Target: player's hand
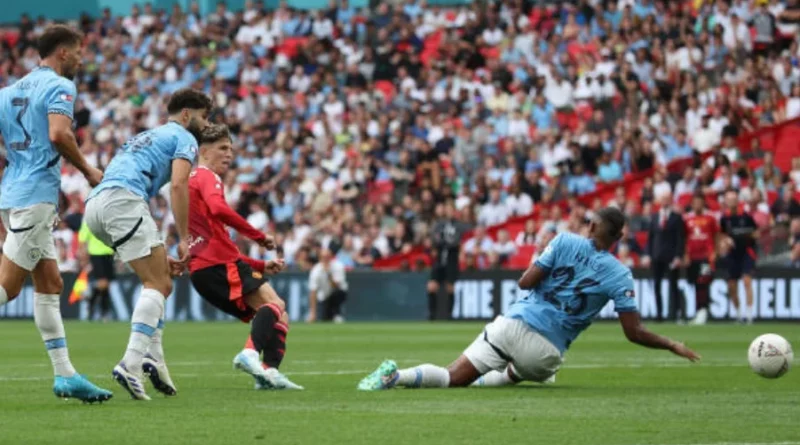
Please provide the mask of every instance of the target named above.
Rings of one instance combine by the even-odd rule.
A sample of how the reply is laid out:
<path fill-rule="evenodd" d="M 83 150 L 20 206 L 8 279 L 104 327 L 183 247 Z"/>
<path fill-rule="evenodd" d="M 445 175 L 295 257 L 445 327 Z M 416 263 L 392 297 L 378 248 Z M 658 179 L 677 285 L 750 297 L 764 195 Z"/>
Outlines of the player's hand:
<path fill-rule="evenodd" d="M 687 359 L 693 362 L 698 362 L 702 357 L 682 343 L 678 342 L 673 342 L 670 348 L 670 351 L 679 356 Z"/>
<path fill-rule="evenodd" d="M 265 233 L 265 237 L 259 243 L 259 245 L 267 249 L 268 250 L 274 250 L 277 246 L 275 240 L 275 239 L 272 235 L 266 234 Z"/>
<path fill-rule="evenodd" d="M 178 257 L 179 255 L 178 261 L 185 265 L 189 259 L 189 247 L 188 240 L 184 239 L 179 242 L 177 247 Z"/>
<path fill-rule="evenodd" d="M 186 267 L 185 263 L 183 263 L 171 257 L 167 257 L 168 264 L 171 277 L 178 277 L 182 275 L 186 271 Z"/>
<path fill-rule="evenodd" d="M 282 271 L 285 267 L 285 261 L 282 259 L 277 259 L 275 260 L 270 260 L 265 262 L 264 273 L 266 275 L 273 275 L 278 273 Z"/>
<path fill-rule="evenodd" d="M 97 168 L 92 166 L 88 166 L 86 172 L 85 170 L 84 175 L 88 182 L 91 187 L 95 187 L 102 181 L 104 174 L 102 171 Z"/>

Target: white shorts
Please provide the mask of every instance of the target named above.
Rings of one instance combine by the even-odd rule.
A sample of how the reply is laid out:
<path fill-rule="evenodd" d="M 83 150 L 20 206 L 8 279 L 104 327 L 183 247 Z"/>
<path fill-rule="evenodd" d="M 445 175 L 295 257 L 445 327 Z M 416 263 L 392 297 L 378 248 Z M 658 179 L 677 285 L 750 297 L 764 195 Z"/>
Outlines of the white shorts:
<path fill-rule="evenodd" d="M 119 188 L 114 188 L 102 191 L 87 202 L 84 219 L 92 233 L 101 241 L 115 250 L 119 259 L 126 263 L 149 256 L 153 248 L 164 244 L 156 224 L 152 217 L 147 203 L 139 196 L 125 189 Z"/>
<path fill-rule="evenodd" d="M 5 209 L 0 212 L 4 226 L 8 232 L 3 248 L 3 254 L 20 267 L 28 271 L 32 271 L 41 259 L 57 259 L 53 230 L 58 220 L 55 204 L 41 203 L 28 207 L 13 209 Z"/>
<path fill-rule="evenodd" d="M 556 373 L 563 361 L 559 351 L 553 344 L 522 321 L 498 316 L 494 321 L 486 325 L 485 329 L 463 353 L 482 375 L 492 370 L 503 371 L 508 364 L 512 364 L 517 375 L 525 380 L 541 382 L 547 379 Z"/>

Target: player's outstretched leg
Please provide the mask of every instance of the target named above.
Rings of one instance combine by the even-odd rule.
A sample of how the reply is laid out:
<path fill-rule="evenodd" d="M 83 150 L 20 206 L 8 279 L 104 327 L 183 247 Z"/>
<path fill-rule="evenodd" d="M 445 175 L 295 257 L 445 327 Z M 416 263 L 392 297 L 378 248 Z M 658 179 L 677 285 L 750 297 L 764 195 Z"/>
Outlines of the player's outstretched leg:
<path fill-rule="evenodd" d="M 252 376 L 256 380 L 256 389 L 287 389 L 302 390 L 303 387 L 292 382 L 278 370 L 284 356 L 286 348 L 286 337 L 288 333 L 288 315 L 284 311 L 284 303 L 267 282 L 260 286 L 258 290 L 245 296 L 245 301 L 248 306 L 257 310 L 251 324 L 251 334 L 245 347 L 234 359 L 234 367 Z"/>
<path fill-rule="evenodd" d="M 177 394 L 177 389 L 171 378 L 165 361 L 162 342 L 163 336 L 164 323 L 163 312 L 161 317 L 158 321 L 157 329 L 151 339 L 151 343 L 143 359 L 142 369 L 144 373 L 150 380 L 156 390 L 167 396 L 173 396 Z"/>
<path fill-rule="evenodd" d="M 398 370 L 395 362 L 391 360 L 386 360 L 372 373 L 359 382 L 357 389 L 367 391 L 373 391 L 389 389 L 399 386 L 410 388 L 436 388 L 459 387 L 467 386 L 479 377 L 480 373 L 468 359 L 462 355 L 447 368 L 425 363 L 412 368 Z"/>

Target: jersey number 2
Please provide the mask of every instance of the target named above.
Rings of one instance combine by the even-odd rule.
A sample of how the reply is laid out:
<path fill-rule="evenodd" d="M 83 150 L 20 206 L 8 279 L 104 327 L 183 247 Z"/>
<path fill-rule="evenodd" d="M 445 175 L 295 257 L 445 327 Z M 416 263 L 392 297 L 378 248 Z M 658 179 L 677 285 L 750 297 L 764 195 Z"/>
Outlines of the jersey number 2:
<path fill-rule="evenodd" d="M 557 298 L 557 294 L 569 288 L 574 278 L 575 272 L 574 268 L 570 266 L 566 266 L 557 268 L 553 270 L 550 278 L 556 280 L 560 280 L 559 284 L 550 292 L 545 295 L 544 299 L 548 302 L 561 309 L 566 313 L 570 315 L 575 315 L 580 313 L 585 309 L 587 302 L 589 296 L 583 292 L 588 288 L 601 283 L 591 278 L 584 278 L 575 285 L 573 289 L 577 302 L 574 306 L 560 302 Z"/>
<path fill-rule="evenodd" d="M 24 141 L 10 142 L 9 147 L 15 150 L 23 150 L 28 149 L 31 144 L 32 139 L 30 135 L 24 127 L 22 119 L 29 105 L 29 99 L 26 97 L 17 97 L 12 99 L 12 106 L 17 107 L 21 107 L 16 117 L 16 121 L 22 130 L 24 137 Z"/>

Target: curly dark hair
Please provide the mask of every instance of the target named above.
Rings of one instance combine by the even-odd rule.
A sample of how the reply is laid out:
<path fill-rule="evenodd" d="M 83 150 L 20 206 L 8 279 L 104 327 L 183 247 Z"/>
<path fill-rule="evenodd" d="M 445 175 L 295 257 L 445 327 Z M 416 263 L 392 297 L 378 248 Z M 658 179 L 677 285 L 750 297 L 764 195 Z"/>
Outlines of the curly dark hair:
<path fill-rule="evenodd" d="M 83 40 L 83 34 L 76 29 L 65 25 L 58 24 L 47 27 L 37 41 L 37 49 L 40 56 L 43 59 L 53 54 L 57 48 L 63 45 L 71 45 L 80 44 Z"/>
<path fill-rule="evenodd" d="M 171 96 L 167 106 L 168 113 L 172 115 L 180 112 L 181 110 L 186 109 L 201 110 L 210 111 L 212 107 L 212 101 L 207 95 L 200 91 L 189 88 L 185 88 L 177 91 Z"/>

